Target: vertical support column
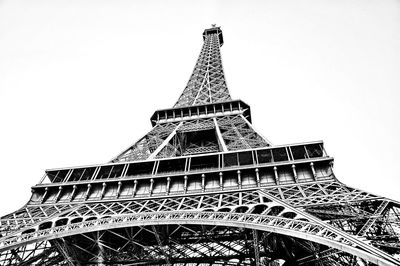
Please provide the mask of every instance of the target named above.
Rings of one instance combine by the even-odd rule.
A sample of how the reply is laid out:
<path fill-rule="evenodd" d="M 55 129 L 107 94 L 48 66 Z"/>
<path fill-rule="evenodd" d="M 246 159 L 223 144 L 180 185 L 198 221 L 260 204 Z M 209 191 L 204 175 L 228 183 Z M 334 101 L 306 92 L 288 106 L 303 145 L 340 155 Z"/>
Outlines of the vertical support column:
<path fill-rule="evenodd" d="M 41 203 L 43 203 L 44 202 L 46 197 L 48 193 L 48 186 L 47 188 L 46 186 L 45 191 L 42 198 Z"/>
<path fill-rule="evenodd" d="M 154 184 L 154 180 L 152 177 L 150 180 L 150 183 L 149 196 L 152 196 Z"/>
<path fill-rule="evenodd" d="M 242 185 L 241 172 L 239 169 L 237 172 L 238 184 L 238 188 L 241 189 L 242 189 Z"/>
<path fill-rule="evenodd" d="M 87 190 L 84 198 L 86 202 L 87 198 L 88 199 L 91 188 L 91 184 L 88 184 L 87 186 Z"/>
<path fill-rule="evenodd" d="M 73 189 L 71 195 L 69 199 L 70 203 L 72 201 L 75 195 L 77 187 L 76 185 L 73 185 Z"/>
<path fill-rule="evenodd" d="M 221 171 L 219 174 L 219 180 L 220 190 L 223 190 L 223 174 Z"/>
<path fill-rule="evenodd" d="M 167 182 L 166 191 L 166 195 L 169 195 L 170 191 L 170 187 L 171 179 L 170 177 L 167 177 Z"/>
<path fill-rule="evenodd" d="M 203 174 L 201 175 L 202 181 L 201 182 L 202 192 L 206 191 L 205 190 L 205 174 Z"/>
<path fill-rule="evenodd" d="M 298 179 L 297 174 L 296 167 L 293 163 L 292 167 L 293 175 L 296 183 L 298 183 Z"/>
<path fill-rule="evenodd" d="M 259 245 L 258 236 L 257 230 L 253 229 L 252 232 L 253 238 L 253 242 L 254 254 L 255 264 L 256 266 L 260 266 L 261 265 L 260 262 Z"/>
<path fill-rule="evenodd" d="M 310 165 L 314 179 L 314 180 L 318 179 L 316 177 L 316 172 L 314 167 L 314 163 L 312 162 L 311 161 Z"/>
<path fill-rule="evenodd" d="M 107 185 L 104 181 L 102 185 L 101 197 L 99 198 L 103 199 L 105 192 L 105 190 Z"/>
<path fill-rule="evenodd" d="M 260 187 L 261 186 L 260 181 L 259 170 L 257 167 L 255 170 L 256 177 L 257 187 Z"/>
<path fill-rule="evenodd" d="M 134 180 L 134 185 L 133 190 L 132 197 L 135 197 L 137 191 L 137 187 L 138 181 L 136 180 Z"/>
<path fill-rule="evenodd" d="M 329 164 L 330 170 L 330 176 L 333 175 L 334 175 L 333 172 L 333 162 L 332 160 Z"/>
<path fill-rule="evenodd" d="M 273 167 L 275 179 L 277 185 L 279 185 L 279 176 L 277 171 L 277 167 L 275 166 Z"/>
<path fill-rule="evenodd" d="M 58 202 L 60 198 L 63 188 L 62 186 L 59 186 L 59 190 L 56 197 L 55 202 Z"/>
<path fill-rule="evenodd" d="M 117 199 L 120 195 L 122 183 L 120 180 L 118 183 L 117 193 L 116 197 Z"/>
<path fill-rule="evenodd" d="M 188 185 L 187 186 L 188 181 L 188 177 L 186 174 L 184 177 L 184 193 L 186 194 L 187 193 Z"/>

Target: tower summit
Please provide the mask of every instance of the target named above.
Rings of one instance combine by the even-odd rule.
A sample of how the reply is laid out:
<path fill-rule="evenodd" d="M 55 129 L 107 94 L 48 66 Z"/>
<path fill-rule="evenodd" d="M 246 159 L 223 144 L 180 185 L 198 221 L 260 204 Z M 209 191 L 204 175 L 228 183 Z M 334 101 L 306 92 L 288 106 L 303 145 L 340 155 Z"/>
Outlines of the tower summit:
<path fill-rule="evenodd" d="M 203 37 L 204 41 L 206 39 L 207 35 L 217 34 L 217 35 L 219 39 L 220 46 L 224 45 L 223 44 L 223 37 L 222 30 L 214 24 L 213 23 L 212 28 L 206 29 L 205 29 L 203 33 Z"/>
<path fill-rule="evenodd" d="M 212 27 L 212 28 L 204 30 L 203 35 L 204 43 L 192 74 L 186 87 L 174 107 L 179 107 L 229 101 L 231 98 L 227 87 L 223 70 L 220 49 L 223 43 L 223 36 L 220 27 Z"/>
<path fill-rule="evenodd" d="M 361 265 L 400 265 L 400 203 L 392 200 L 347 186 L 338 180 L 333 172 L 333 158 L 328 156 L 321 141 L 283 145 L 272 145 L 252 125 L 250 107 L 244 101 L 231 99 L 224 76 L 220 51 L 223 42 L 222 29 L 214 26 L 203 33 L 203 47 L 186 87 L 173 108 L 158 110 L 151 116 L 152 129 L 108 163 L 86 166 L 57 168 L 46 170 L 42 181 L 32 187 L 32 194 L 27 204 L 15 212 L 0 218 L 0 265 L 233 265 L 239 266 L 252 265 Z"/>

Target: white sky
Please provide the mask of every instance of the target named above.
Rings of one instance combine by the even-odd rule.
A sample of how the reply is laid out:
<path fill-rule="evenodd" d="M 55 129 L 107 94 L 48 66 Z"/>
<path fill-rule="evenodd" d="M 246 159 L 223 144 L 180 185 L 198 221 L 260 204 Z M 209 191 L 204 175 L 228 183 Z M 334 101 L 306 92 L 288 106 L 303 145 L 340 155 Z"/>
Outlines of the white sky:
<path fill-rule="evenodd" d="M 39 181 L 45 169 L 107 162 L 151 128 L 149 118 L 156 109 L 172 107 L 185 86 L 193 68 L 202 44 L 202 30 L 214 22 L 222 27 L 225 43 L 222 49 L 223 62 L 228 85 L 233 98 L 243 100 L 252 106 L 253 125 L 275 145 L 323 139 L 328 153 L 335 158 L 335 172 L 340 181 L 362 189 L 399 200 L 400 126 L 399 88 L 400 80 L 400 2 L 387 0 L 243 1 L 142 1 L 118 0 L 108 1 L 0 0 L 0 159 L 1 165 L 0 216 L 12 211 L 24 205 L 30 196 L 30 187 Z"/>

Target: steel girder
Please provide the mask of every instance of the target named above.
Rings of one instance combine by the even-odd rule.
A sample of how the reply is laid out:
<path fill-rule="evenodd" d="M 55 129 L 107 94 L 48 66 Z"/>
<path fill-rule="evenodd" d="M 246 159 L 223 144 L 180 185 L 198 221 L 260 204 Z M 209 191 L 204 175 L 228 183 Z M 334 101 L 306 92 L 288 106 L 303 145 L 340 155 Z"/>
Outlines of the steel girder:
<path fill-rule="evenodd" d="M 26 234 L 20 238 L 16 238 L 13 246 L 12 240 L 2 243 L 13 249 L 18 248 L 17 243 L 20 245 L 29 245 L 29 242 L 44 240 L 49 241 L 53 239 L 68 238 L 69 236 L 86 235 L 91 232 L 97 232 L 97 234 L 104 234 L 104 232 L 120 228 L 141 227 L 149 225 L 155 226 L 168 225 L 192 225 L 217 226 L 241 228 L 253 228 L 261 231 L 272 232 L 284 235 L 298 238 L 333 247 L 340 250 L 360 257 L 379 265 L 399 265 L 394 261 L 387 261 L 380 256 L 378 251 L 374 256 L 371 252 L 376 250 L 370 246 L 366 251 L 358 246 L 356 239 L 351 242 L 347 242 L 349 239 L 336 234 L 323 226 L 312 223 L 299 220 L 288 219 L 274 216 L 265 216 L 250 214 L 241 214 L 214 212 L 186 212 L 172 212 L 146 213 L 128 216 L 112 217 L 99 220 L 95 220 L 62 226 L 44 230 L 31 234 Z M 197 252 L 198 248 L 201 250 L 205 248 L 201 246 L 194 246 L 195 252 L 200 259 L 204 254 Z M 187 252 L 183 252 L 183 255 L 187 255 L 189 260 L 193 257 Z M 169 249 L 175 247 L 175 245 L 162 245 Z M 223 244 L 220 239 L 215 239 L 219 245 Z M 159 237 L 156 244 L 161 245 L 161 241 Z M 4 249 L 7 246 L 1 245 L 0 249 Z M 167 253 L 161 252 L 165 258 Z M 234 243 L 230 239 L 227 243 Z M 89 240 L 96 243 L 94 239 Z M 107 245 L 100 244 L 102 247 Z M 111 246 L 106 248 L 113 249 Z M 222 254 L 226 254 L 225 250 Z"/>
<path fill-rule="evenodd" d="M 12 250 L 21 246 L 28 246 L 33 243 L 48 241 L 55 239 L 62 239 L 69 236 L 84 234 L 88 232 L 99 232 L 112 229 L 152 225 L 165 225 L 178 224 L 211 225 L 252 228 L 262 231 L 271 232 L 307 240 L 327 246 L 355 255 L 377 264 L 388 265 L 396 265 L 396 260 L 390 261 L 391 257 L 378 249 L 372 247 L 365 242 L 333 227 L 308 214 L 297 209 L 263 191 L 253 191 L 253 195 L 249 194 L 247 198 L 251 199 L 253 204 L 245 203 L 253 209 L 247 208 L 246 213 L 236 213 L 244 210 L 242 205 L 237 205 L 236 208 L 228 209 L 220 207 L 219 212 L 205 212 L 203 207 L 200 211 L 191 211 L 200 205 L 198 203 L 186 205 L 192 208 L 178 211 L 167 203 L 168 199 L 161 200 L 157 205 L 155 201 L 148 201 L 144 204 L 126 206 L 118 202 L 113 205 L 102 204 L 82 206 L 69 213 L 52 218 L 53 222 L 51 228 L 41 229 L 39 224 L 33 232 L 11 234 L 0 240 L 0 250 Z M 209 201 L 210 206 L 218 206 L 220 195 L 215 195 L 213 203 Z M 57 226 L 57 221 L 68 218 L 69 222 L 65 225 Z M 174 199 L 175 204 L 185 206 L 184 202 Z M 164 207 L 169 211 L 160 211 Z M 253 213 L 262 211 L 262 215 Z M 79 217 L 86 217 L 86 222 L 81 218 Z M 261 201 L 262 203 L 254 204 Z"/>
<path fill-rule="evenodd" d="M 309 212 L 325 219 L 326 213 L 335 206 L 339 206 L 330 212 L 335 215 L 327 219 L 333 219 L 338 216 L 348 218 L 345 214 L 360 217 L 361 215 L 368 216 L 374 214 L 370 212 L 356 212 L 352 210 L 342 210 L 340 213 L 337 208 L 343 209 L 347 206 L 352 206 L 358 202 L 380 200 L 381 198 L 359 190 L 348 187 L 334 180 L 326 180 L 322 182 L 313 182 L 280 186 L 273 186 L 269 188 L 263 188 L 268 193 L 290 204 L 295 207 L 305 207 Z M 135 213 L 139 210 L 144 211 L 161 211 L 196 209 L 203 209 L 257 204 L 262 203 L 261 198 L 257 192 L 253 189 L 244 189 L 233 191 L 215 191 L 207 193 L 187 193 L 183 195 L 155 197 L 157 196 L 132 199 L 117 200 L 109 201 L 103 200 L 95 202 L 86 202 L 81 206 L 88 206 L 89 210 L 95 208 L 91 206 L 105 210 L 110 209 L 116 210 L 119 205 L 122 210 L 127 211 L 131 208 Z M 78 211 L 82 217 L 92 215 L 99 216 L 102 212 L 89 213 L 81 212 L 82 207 L 77 204 L 53 204 L 29 204 L 25 207 L 11 214 L 4 216 L 0 221 L 2 227 L 4 232 L 9 232 L 29 226 L 36 223 L 41 223 L 46 220 L 64 213 L 70 213 L 78 208 Z M 395 212 L 391 216 L 395 219 Z"/>

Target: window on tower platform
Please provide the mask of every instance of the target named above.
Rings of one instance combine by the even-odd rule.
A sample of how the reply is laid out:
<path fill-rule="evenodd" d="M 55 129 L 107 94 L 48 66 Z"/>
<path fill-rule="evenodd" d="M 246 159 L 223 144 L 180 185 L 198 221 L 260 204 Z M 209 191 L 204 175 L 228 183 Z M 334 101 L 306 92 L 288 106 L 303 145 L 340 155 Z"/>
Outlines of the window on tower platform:
<path fill-rule="evenodd" d="M 257 153 L 258 163 L 262 164 L 263 163 L 271 163 L 272 161 L 272 156 L 270 148 L 265 150 L 257 150 Z"/>
<path fill-rule="evenodd" d="M 323 156 L 323 150 L 321 145 L 319 144 L 308 144 L 310 145 L 306 145 L 307 152 L 310 158 L 321 157 Z"/>
<path fill-rule="evenodd" d="M 147 175 L 151 175 L 154 167 L 154 162 L 142 162 L 138 163 L 131 163 L 128 168 L 126 175 L 126 177 L 130 177 Z"/>
<path fill-rule="evenodd" d="M 212 155 L 210 156 L 202 156 L 192 157 L 191 159 L 190 168 L 191 172 L 193 170 L 199 170 L 209 168 L 218 168 L 218 155 Z"/>
<path fill-rule="evenodd" d="M 290 147 L 293 157 L 293 159 L 297 160 L 302 159 L 306 159 L 307 157 L 307 155 L 304 144 L 299 146 L 294 146 Z"/>
<path fill-rule="evenodd" d="M 286 149 L 282 147 L 283 148 L 278 148 L 272 149 L 273 157 L 274 161 L 276 162 L 283 161 L 287 161 L 288 159 L 288 155 Z"/>
<path fill-rule="evenodd" d="M 167 173 L 174 172 L 181 172 L 185 170 L 186 158 L 184 159 L 180 159 L 164 160 L 160 160 L 157 172 L 157 174 Z"/>

